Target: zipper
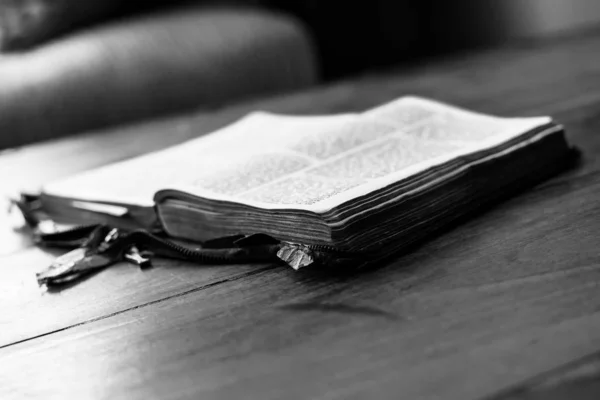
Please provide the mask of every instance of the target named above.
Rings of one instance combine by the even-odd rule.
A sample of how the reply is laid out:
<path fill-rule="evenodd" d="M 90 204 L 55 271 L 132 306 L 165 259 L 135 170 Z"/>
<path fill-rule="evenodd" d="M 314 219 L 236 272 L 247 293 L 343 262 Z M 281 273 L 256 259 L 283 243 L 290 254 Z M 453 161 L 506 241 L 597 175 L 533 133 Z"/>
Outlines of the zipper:
<path fill-rule="evenodd" d="M 185 260 L 206 263 L 226 264 L 263 261 L 264 262 L 278 261 L 277 254 L 281 246 L 279 242 L 275 243 L 256 244 L 249 246 L 237 246 L 234 241 L 231 247 L 219 248 L 202 247 L 196 248 L 190 248 L 159 237 L 142 230 L 137 230 L 125 235 L 122 243 L 119 243 L 119 247 L 127 248 L 134 245 L 143 251 L 146 250 L 157 256 L 163 256 L 171 258 L 179 258 Z"/>

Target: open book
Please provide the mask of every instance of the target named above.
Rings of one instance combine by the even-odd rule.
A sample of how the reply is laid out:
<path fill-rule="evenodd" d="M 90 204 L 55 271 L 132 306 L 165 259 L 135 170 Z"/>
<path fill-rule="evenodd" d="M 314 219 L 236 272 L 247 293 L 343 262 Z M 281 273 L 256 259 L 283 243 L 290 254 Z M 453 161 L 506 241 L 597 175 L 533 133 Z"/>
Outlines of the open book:
<path fill-rule="evenodd" d="M 168 149 L 80 174 L 45 186 L 42 198 L 45 208 L 55 215 L 89 221 L 110 220 L 146 227 L 158 226 L 171 236 L 199 241 L 232 234 L 265 233 L 283 241 L 346 251 L 370 251 L 386 257 L 477 209 L 539 182 L 565 168 L 571 154 L 562 128 L 547 117 L 531 118 L 501 118 L 475 113 L 416 97 L 405 97 L 359 114 L 305 117 L 254 113 L 216 132 Z"/>

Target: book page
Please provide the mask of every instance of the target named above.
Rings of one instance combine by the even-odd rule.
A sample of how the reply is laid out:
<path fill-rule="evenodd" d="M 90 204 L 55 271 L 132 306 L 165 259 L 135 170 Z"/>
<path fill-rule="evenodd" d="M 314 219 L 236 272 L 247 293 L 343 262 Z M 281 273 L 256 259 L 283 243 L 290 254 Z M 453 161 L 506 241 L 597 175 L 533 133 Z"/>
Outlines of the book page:
<path fill-rule="evenodd" d="M 48 194 L 82 200 L 146 206 L 152 206 L 154 194 L 162 190 L 174 190 L 209 199 L 231 201 L 269 209 L 292 208 L 323 212 L 342 203 L 454 158 L 496 145 L 549 122 L 549 118 L 506 119 L 474 113 L 419 98 L 406 97 L 360 114 L 308 117 L 282 116 L 264 113 L 252 114 L 219 131 L 168 149 L 78 175 L 45 187 Z"/>
<path fill-rule="evenodd" d="M 239 160 L 250 158 L 268 148 L 277 149 L 290 142 L 296 143 L 298 137 L 319 127 L 337 126 L 355 117 L 349 114 L 330 116 L 281 116 L 268 113 L 258 112 L 249 115 L 235 123 L 215 132 L 163 150 L 75 175 L 71 177 L 47 185 L 42 189 L 46 194 L 92 202 L 142 206 L 154 206 L 153 196 L 159 190 L 175 186 L 194 186 L 213 177 L 213 171 L 227 172 Z M 273 161 L 281 162 L 281 166 L 289 164 L 289 169 L 283 171 L 291 173 L 295 165 L 293 160 L 288 163 L 277 156 Z"/>
<path fill-rule="evenodd" d="M 411 97 L 398 100 L 331 127 L 318 126 L 280 145 L 277 149 L 267 147 L 234 160 L 227 166 L 215 169 L 194 181 L 192 185 L 174 186 L 170 188 L 202 197 L 232 201 L 264 208 L 295 208 L 324 212 L 344 202 L 460 156 L 500 144 L 532 129 L 550 122 L 549 118 L 506 119 L 473 113 L 426 100 Z"/>

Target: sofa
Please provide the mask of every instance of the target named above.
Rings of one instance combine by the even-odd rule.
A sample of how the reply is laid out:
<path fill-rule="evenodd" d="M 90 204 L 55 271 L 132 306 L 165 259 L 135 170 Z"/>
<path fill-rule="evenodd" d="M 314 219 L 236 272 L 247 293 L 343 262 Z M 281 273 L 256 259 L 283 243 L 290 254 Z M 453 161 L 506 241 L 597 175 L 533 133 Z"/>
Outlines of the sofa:
<path fill-rule="evenodd" d="M 185 112 L 199 108 L 211 108 L 247 98 L 303 89 L 319 81 L 318 62 L 313 39 L 304 23 L 289 14 L 259 7 L 234 5 L 209 5 L 193 2 L 175 8 L 156 10 L 134 15 L 123 15 L 79 30 L 74 34 L 61 34 L 49 41 L 0 54 L 0 150 L 38 141 Z"/>

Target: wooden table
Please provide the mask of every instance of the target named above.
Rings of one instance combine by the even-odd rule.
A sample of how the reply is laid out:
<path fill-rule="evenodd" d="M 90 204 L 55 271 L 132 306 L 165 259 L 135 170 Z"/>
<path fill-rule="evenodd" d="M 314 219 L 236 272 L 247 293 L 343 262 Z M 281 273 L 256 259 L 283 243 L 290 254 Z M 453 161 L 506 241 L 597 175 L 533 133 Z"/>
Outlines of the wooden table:
<path fill-rule="evenodd" d="M 0 398 L 72 398 L 182 399 L 191 398 L 324 399 L 371 398 L 438 399 L 509 399 L 598 398 L 600 369 L 600 31 L 581 36 L 463 56 L 342 83 L 305 93 L 260 101 L 105 133 L 98 133 L 17 149 L 0 156 L 1 191 L 5 193 L 173 144 L 215 129 L 255 109 L 304 114 L 362 110 L 406 94 L 427 96 L 484 112 L 510 116 L 550 114 L 566 125 L 569 139 L 583 151 L 583 164 L 428 242 L 390 264 L 357 275 L 330 276 L 263 265 L 201 266 L 163 260 L 147 272 L 123 263 L 58 293 L 40 293 L 33 275 L 53 256 L 33 247 L 27 237 L 9 229 L 5 216 L 0 223 Z"/>

